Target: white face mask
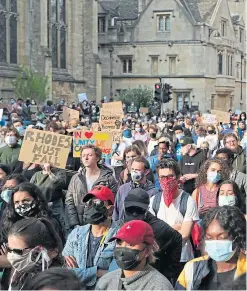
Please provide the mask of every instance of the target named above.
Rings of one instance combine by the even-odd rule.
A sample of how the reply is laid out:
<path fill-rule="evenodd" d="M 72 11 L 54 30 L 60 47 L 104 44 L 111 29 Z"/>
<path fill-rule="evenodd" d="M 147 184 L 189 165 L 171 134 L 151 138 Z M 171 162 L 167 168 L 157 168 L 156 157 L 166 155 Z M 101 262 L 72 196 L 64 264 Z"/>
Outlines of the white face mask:
<path fill-rule="evenodd" d="M 8 145 L 12 145 L 16 144 L 16 137 L 14 136 L 6 136 L 5 139 L 5 143 Z"/>
<path fill-rule="evenodd" d="M 236 202 L 236 197 L 235 195 L 223 196 L 225 195 L 220 195 L 218 198 L 218 205 L 221 207 L 226 205 L 229 206 L 234 206 Z"/>

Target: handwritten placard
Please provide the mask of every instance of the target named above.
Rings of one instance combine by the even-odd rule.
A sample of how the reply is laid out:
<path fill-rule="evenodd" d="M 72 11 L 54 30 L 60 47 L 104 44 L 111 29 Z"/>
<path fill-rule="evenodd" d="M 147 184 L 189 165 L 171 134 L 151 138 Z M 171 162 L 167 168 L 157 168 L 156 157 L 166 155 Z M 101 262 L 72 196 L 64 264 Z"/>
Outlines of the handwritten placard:
<path fill-rule="evenodd" d="M 108 132 L 102 132 L 82 131 L 75 131 L 73 134 L 73 156 L 76 157 L 80 157 L 81 149 L 83 146 L 88 145 L 93 145 L 101 149 L 102 151 L 102 158 L 111 158 L 112 152 L 112 134 Z"/>
<path fill-rule="evenodd" d="M 149 111 L 149 108 L 144 107 L 140 107 L 140 111 L 139 109 L 140 113 L 145 113 L 146 115 Z"/>
<path fill-rule="evenodd" d="M 225 123 L 229 123 L 230 121 L 230 113 L 218 110 L 211 110 L 211 114 L 216 115 L 217 120 L 219 121 L 217 122 L 222 122 L 223 124 Z"/>
<path fill-rule="evenodd" d="M 79 93 L 78 96 L 78 100 L 79 102 L 88 101 L 88 98 L 86 93 Z"/>
<path fill-rule="evenodd" d="M 63 108 L 63 120 L 66 121 L 72 121 L 70 120 L 75 119 L 79 120 L 79 111 L 72 109 L 69 108 L 65 106 Z"/>
<path fill-rule="evenodd" d="M 202 114 L 201 121 L 202 124 L 216 124 L 217 122 L 216 115 L 208 114 Z"/>
<path fill-rule="evenodd" d="M 44 164 L 48 163 L 55 167 L 65 169 L 67 160 L 71 145 L 72 137 L 50 132 L 29 128 L 28 128 L 25 133 L 24 139 L 22 145 L 19 157 L 20 161 L 38 164 Z"/>

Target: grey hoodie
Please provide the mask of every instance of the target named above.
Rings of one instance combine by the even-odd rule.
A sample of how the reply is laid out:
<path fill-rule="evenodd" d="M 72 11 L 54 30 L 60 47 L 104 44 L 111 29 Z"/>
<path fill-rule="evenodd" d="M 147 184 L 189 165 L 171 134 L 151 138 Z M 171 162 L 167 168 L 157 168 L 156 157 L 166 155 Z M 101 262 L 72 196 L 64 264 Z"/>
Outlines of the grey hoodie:
<path fill-rule="evenodd" d="M 132 189 L 135 187 L 132 181 L 124 184 L 119 187 L 115 200 L 114 210 L 113 215 L 113 220 L 116 221 L 124 218 L 124 203 L 125 199 L 128 195 L 131 189 Z M 141 188 L 146 191 L 148 192 L 150 198 L 158 193 L 158 192 L 153 183 L 149 181 L 147 181 Z"/>
<path fill-rule="evenodd" d="M 231 171 L 230 179 L 234 181 L 238 186 L 240 190 L 244 197 L 246 197 L 247 195 L 247 175 L 235 169 L 233 169 L 232 173 Z"/>

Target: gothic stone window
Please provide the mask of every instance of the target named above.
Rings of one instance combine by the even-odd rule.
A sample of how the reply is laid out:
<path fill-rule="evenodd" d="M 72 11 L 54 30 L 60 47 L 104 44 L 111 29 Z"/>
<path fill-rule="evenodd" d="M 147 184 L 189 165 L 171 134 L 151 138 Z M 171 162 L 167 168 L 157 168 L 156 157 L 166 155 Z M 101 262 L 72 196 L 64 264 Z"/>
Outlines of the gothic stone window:
<path fill-rule="evenodd" d="M 223 73 L 223 53 L 224 52 L 220 51 L 218 53 L 218 75 L 222 75 Z"/>
<path fill-rule="evenodd" d="M 170 14 L 164 14 L 160 15 L 157 15 L 157 31 L 160 32 L 170 32 Z"/>
<path fill-rule="evenodd" d="M 17 7 L 17 0 L 0 0 L 0 63 L 8 63 L 17 64 L 17 22 L 18 18 Z"/>
<path fill-rule="evenodd" d="M 52 67 L 55 68 L 66 69 L 66 31 L 67 27 L 66 22 L 66 0 L 48 0 L 48 10 L 47 8 L 48 14 L 48 48 L 50 45 L 50 34 L 51 36 L 52 59 Z"/>
<path fill-rule="evenodd" d="M 122 67 L 122 73 L 132 73 L 132 59 L 131 55 L 130 57 L 125 56 L 121 56 L 120 59 L 121 59 Z"/>

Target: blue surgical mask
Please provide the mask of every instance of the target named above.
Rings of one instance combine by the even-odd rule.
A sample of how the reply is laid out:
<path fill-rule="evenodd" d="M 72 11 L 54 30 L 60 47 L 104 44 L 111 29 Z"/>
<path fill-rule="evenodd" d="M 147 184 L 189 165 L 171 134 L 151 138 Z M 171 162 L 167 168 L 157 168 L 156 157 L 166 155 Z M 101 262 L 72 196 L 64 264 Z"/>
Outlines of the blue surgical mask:
<path fill-rule="evenodd" d="M 220 195 L 218 198 L 218 205 L 221 207 L 226 205 L 229 206 L 234 206 L 236 202 L 236 197 L 235 195 L 223 196 L 225 195 Z"/>
<path fill-rule="evenodd" d="M 234 255 L 236 250 L 233 251 L 232 247 L 232 243 L 234 243 L 230 240 L 205 240 L 205 250 L 208 254 L 210 258 L 211 258 L 217 262 L 226 262 L 230 260 Z"/>
<path fill-rule="evenodd" d="M 215 184 L 221 180 L 222 178 L 220 173 L 214 172 L 208 172 L 207 175 L 207 181 Z"/>
<path fill-rule="evenodd" d="M 17 130 L 20 136 L 24 136 L 25 132 L 25 128 L 22 126 L 18 127 L 16 127 Z"/>
<path fill-rule="evenodd" d="M 11 196 L 13 192 L 13 190 L 11 189 L 6 189 L 2 191 L 1 194 L 1 198 L 7 203 L 9 203 Z"/>
<path fill-rule="evenodd" d="M 182 133 L 180 134 L 176 134 L 176 138 L 179 140 L 183 138 L 184 136 L 184 134 Z"/>

